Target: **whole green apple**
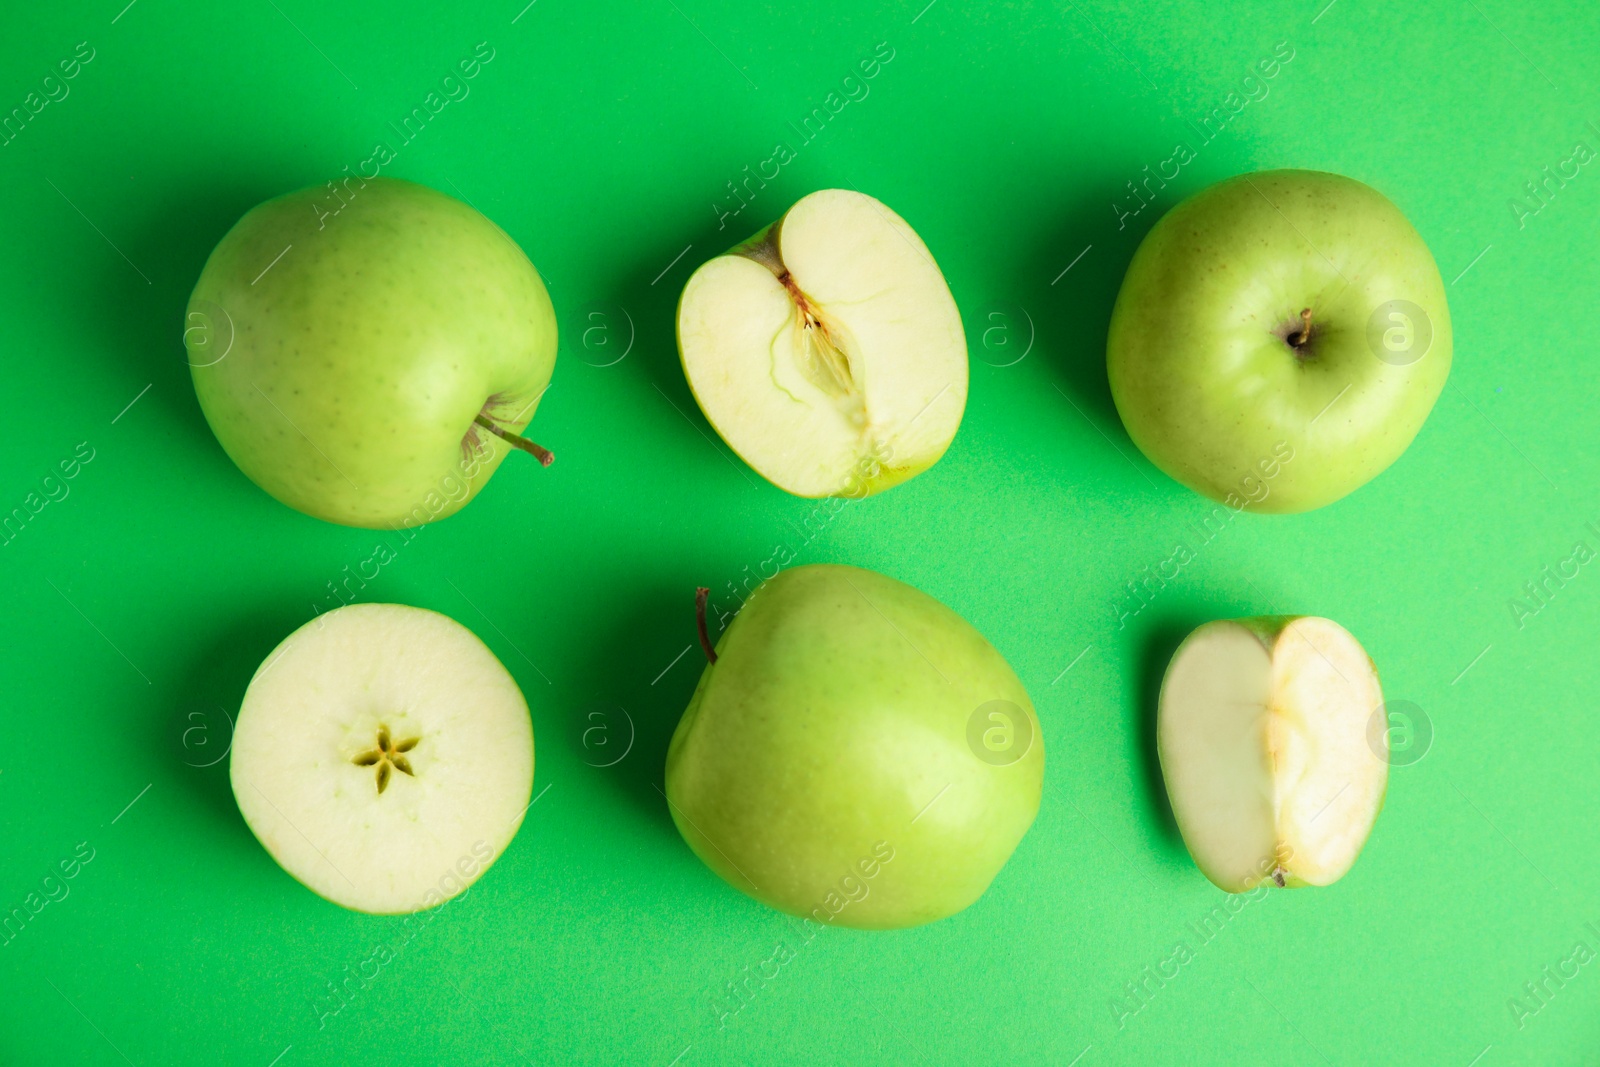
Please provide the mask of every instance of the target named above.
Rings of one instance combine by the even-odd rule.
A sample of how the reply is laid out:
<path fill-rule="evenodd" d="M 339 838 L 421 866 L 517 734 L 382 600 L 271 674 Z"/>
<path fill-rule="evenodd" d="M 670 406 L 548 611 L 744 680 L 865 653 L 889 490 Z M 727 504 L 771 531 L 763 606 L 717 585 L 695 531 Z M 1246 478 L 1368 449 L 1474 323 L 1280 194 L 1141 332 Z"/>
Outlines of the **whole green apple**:
<path fill-rule="evenodd" d="M 390 528 L 420 525 L 455 513 L 483 486 L 512 446 L 523 447 L 548 464 L 550 454 L 520 437 L 550 380 L 558 346 L 554 310 L 540 277 L 522 250 L 497 226 L 469 206 L 417 183 L 383 178 L 304 189 L 263 203 L 246 214 L 212 251 L 190 299 L 184 337 L 195 387 L 204 414 L 224 449 L 245 474 L 278 500 L 320 519 L 356 526 Z"/>
<path fill-rule="evenodd" d="M 864 928 L 904 927 L 935 920 L 965 909 L 983 893 L 1036 817 L 1045 758 L 1037 718 L 1023 685 L 998 652 L 960 615 L 908 585 L 864 569 L 814 564 L 783 571 L 760 586 L 711 651 L 701 622 L 710 662 L 672 739 L 666 762 L 666 794 L 673 820 L 696 854 L 728 883 L 778 909 L 822 923 Z"/>
<path fill-rule="evenodd" d="M 232 790 L 244 821 L 273 858 L 292 876 L 320 895 L 348 908 L 380 915 L 419 911 L 463 892 L 509 845 L 529 807 L 534 771 L 534 738 L 527 704 L 513 677 L 474 633 L 445 615 L 405 605 L 359 603 L 321 613 L 288 636 L 263 662 L 246 690 L 228 751 Z"/>
<path fill-rule="evenodd" d="M 1332 503 L 1364 484 L 1395 461 L 1417 434 L 1444 386 L 1451 364 L 1452 334 L 1444 286 L 1426 244 L 1393 203 L 1361 182 L 1326 172 L 1286 170 L 1239 176 L 1214 185 L 1178 205 L 1151 229 L 1132 260 L 1112 314 L 1106 351 L 1111 394 L 1132 440 L 1157 466 L 1185 485 L 1219 501 L 1269 512 L 1301 512 Z"/>

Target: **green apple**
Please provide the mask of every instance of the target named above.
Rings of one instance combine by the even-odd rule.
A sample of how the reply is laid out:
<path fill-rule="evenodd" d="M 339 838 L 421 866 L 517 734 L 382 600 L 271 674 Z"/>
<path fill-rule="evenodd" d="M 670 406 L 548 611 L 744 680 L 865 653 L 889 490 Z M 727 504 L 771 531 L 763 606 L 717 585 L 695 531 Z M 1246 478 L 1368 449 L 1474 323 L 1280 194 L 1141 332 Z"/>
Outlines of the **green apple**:
<path fill-rule="evenodd" d="M 728 883 L 775 908 L 822 923 L 863 928 L 903 927 L 936 920 L 964 909 L 983 893 L 1036 818 L 1045 756 L 1037 719 L 1026 690 L 1000 654 L 962 617 L 915 588 L 870 571 L 833 564 L 786 569 L 759 587 L 712 650 L 706 637 L 701 590 L 701 633 L 710 661 L 671 741 L 666 763 L 666 795 L 674 822 L 695 853 Z"/>
<path fill-rule="evenodd" d="M 1112 312 L 1106 353 L 1112 397 L 1131 438 L 1152 462 L 1184 485 L 1218 500 L 1270 512 L 1303 512 L 1335 501 L 1369 481 L 1396 460 L 1417 434 L 1444 386 L 1451 362 L 1451 327 L 1443 282 L 1426 245 L 1394 204 L 1370 187 L 1341 175 L 1285 170 L 1237 176 L 1186 199 L 1156 223 L 1135 254 Z"/>
<path fill-rule="evenodd" d="M 504 850 L 523 820 L 533 780 L 533 734 L 526 702 L 511 675 L 471 631 L 443 615 L 399 604 L 356 604 L 329 611 L 293 632 L 263 663 L 247 688 L 230 751 L 230 776 L 236 800 L 249 828 L 278 863 L 303 884 L 336 904 L 371 913 L 401 913 L 432 907 L 467 889 Z"/>
<path fill-rule="evenodd" d="M 757 472 L 782 489 L 804 497 L 869 495 L 909 479 L 941 458 L 954 437 L 964 410 L 968 384 L 967 350 L 959 311 L 938 267 L 921 239 L 902 218 L 871 196 L 845 190 L 822 190 L 802 198 L 776 222 L 740 245 L 700 266 L 687 283 L 678 308 L 677 331 L 683 368 L 694 396 L 711 425 Z"/>
<path fill-rule="evenodd" d="M 1383 703 L 1377 672 L 1362 646 L 1341 626 L 1324 618 L 1279 616 L 1210 622 L 1196 629 L 1179 647 L 1167 669 L 1159 697 L 1157 736 L 1159 758 L 1171 806 L 1188 850 L 1203 873 L 1222 890 L 1238 894 L 1264 883 L 1285 887 L 1331 884 L 1346 873 L 1366 841 L 1384 800 L 1388 770 L 1387 734 L 1368 728 Z"/>
<path fill-rule="evenodd" d="M 301 190 L 256 206 L 233 227 L 209 257 L 190 300 L 184 339 L 201 408 L 225 451 L 250 478 L 283 503 L 328 521 L 380 529 L 420 525 L 453 514 L 477 493 L 512 446 L 523 447 L 548 464 L 549 453 L 520 437 L 551 378 L 557 347 L 555 313 L 539 275 L 520 248 L 485 216 L 453 198 L 411 182 L 383 178 Z"/>

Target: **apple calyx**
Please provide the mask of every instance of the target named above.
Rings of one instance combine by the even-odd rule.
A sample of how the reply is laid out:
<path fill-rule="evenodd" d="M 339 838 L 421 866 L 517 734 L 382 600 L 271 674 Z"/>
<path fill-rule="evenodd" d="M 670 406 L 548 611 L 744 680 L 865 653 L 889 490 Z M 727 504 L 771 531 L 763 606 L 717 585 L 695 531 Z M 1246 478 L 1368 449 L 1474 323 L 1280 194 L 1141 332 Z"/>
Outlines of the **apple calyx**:
<path fill-rule="evenodd" d="M 696 587 L 696 617 L 699 641 L 710 665 L 717 663 L 718 657 L 710 640 L 707 623 L 707 607 L 709 595 L 709 587 Z"/>
<path fill-rule="evenodd" d="M 549 467 L 553 462 L 553 453 L 530 440 L 504 428 L 493 421 L 486 415 L 481 412 L 474 417 L 474 424 L 485 429 L 514 447 L 533 455 L 543 467 Z"/>
<path fill-rule="evenodd" d="M 397 770 L 409 776 L 416 776 L 404 754 L 418 745 L 420 739 L 415 737 L 393 742 L 388 727 L 380 724 L 377 729 L 376 747 L 353 758 L 351 762 L 357 766 L 376 766 L 376 792 L 381 795 L 386 789 L 392 775 L 392 771 Z"/>
<path fill-rule="evenodd" d="M 1299 355 L 1302 351 L 1312 338 L 1312 311 L 1308 306 L 1300 312 L 1300 328 L 1288 334 L 1285 340 Z"/>

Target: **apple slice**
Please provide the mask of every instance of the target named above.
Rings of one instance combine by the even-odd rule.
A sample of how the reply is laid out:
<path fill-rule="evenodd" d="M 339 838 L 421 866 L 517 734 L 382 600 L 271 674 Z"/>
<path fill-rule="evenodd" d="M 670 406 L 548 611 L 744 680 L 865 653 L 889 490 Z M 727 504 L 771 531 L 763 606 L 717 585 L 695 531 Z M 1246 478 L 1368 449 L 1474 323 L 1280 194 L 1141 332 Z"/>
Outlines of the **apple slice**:
<path fill-rule="evenodd" d="M 685 375 L 704 414 L 723 439 L 762 476 L 788 492 L 807 497 L 838 495 L 864 496 L 897 484 L 928 468 L 945 453 L 962 418 L 968 386 L 966 342 L 959 312 L 940 271 L 922 241 L 905 221 L 873 197 L 846 190 L 823 190 L 804 197 L 777 221 L 744 243 L 702 265 L 685 286 L 678 312 L 678 339 Z"/>
<path fill-rule="evenodd" d="M 1383 700 L 1375 667 L 1355 637 L 1325 618 L 1280 616 L 1210 622 L 1196 629 L 1180 646 L 1167 669 L 1160 695 L 1157 732 L 1159 758 L 1174 814 L 1189 852 L 1203 873 L 1225 892 L 1243 892 L 1268 879 L 1279 887 L 1332 884 L 1349 869 L 1367 838 L 1383 802 L 1389 761 L 1368 737 L 1368 722 Z"/>
<path fill-rule="evenodd" d="M 384 914 L 418 911 L 446 901 L 476 880 L 514 836 L 527 806 L 533 778 L 533 736 L 527 705 L 512 676 L 474 634 L 444 615 L 403 605 L 357 604 L 327 612 L 293 632 L 264 662 L 246 691 L 231 750 L 230 775 L 237 803 L 253 833 L 282 868 L 318 894 L 349 909 Z"/>

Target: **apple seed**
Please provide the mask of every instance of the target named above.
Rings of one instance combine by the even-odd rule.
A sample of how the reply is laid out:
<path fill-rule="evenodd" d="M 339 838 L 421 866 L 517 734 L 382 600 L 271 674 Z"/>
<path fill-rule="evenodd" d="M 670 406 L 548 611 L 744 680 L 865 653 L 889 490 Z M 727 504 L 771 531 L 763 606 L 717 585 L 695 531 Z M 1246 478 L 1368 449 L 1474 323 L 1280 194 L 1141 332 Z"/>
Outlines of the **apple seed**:
<path fill-rule="evenodd" d="M 394 770 L 398 770 L 409 776 L 415 776 L 409 762 L 402 753 L 408 752 L 419 743 L 420 738 L 410 738 L 392 743 L 390 729 L 381 723 L 377 729 L 377 747 L 356 756 L 351 760 L 354 765 L 363 767 L 376 765 L 376 781 L 377 791 L 380 795 L 385 791 Z"/>

